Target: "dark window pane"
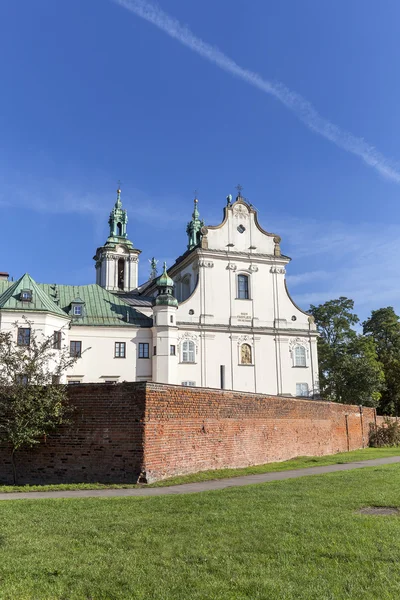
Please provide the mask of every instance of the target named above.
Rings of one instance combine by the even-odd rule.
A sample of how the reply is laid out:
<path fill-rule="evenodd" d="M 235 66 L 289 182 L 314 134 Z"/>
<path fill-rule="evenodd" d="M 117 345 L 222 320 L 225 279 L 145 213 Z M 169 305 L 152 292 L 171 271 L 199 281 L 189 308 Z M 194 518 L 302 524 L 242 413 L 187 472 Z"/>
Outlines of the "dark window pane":
<path fill-rule="evenodd" d="M 30 344 L 30 335 L 31 331 L 30 328 L 18 328 L 18 335 L 17 342 L 18 346 L 29 346 Z"/>
<path fill-rule="evenodd" d="M 249 298 L 249 294 L 248 277 L 245 275 L 239 275 L 238 278 L 238 298 L 241 299 L 247 299 Z"/>
<path fill-rule="evenodd" d="M 125 358 L 125 353 L 126 347 L 125 342 L 115 342 L 115 357 L 118 358 Z"/>
<path fill-rule="evenodd" d="M 147 343 L 139 343 L 139 358 L 149 358 L 149 344 Z"/>
<path fill-rule="evenodd" d="M 70 356 L 75 357 L 80 357 L 81 355 L 82 345 L 81 341 L 71 341 L 70 344 Z"/>
<path fill-rule="evenodd" d="M 53 349 L 61 349 L 61 331 L 54 331 L 53 344 Z"/>

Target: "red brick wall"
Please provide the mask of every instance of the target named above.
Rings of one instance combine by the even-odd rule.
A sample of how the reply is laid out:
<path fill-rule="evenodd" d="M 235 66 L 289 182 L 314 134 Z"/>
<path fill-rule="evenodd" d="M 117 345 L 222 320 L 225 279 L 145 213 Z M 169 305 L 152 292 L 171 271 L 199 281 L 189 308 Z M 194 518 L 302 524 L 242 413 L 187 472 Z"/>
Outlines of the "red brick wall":
<path fill-rule="evenodd" d="M 135 482 L 140 472 L 145 471 L 149 481 L 180 474 L 226 467 L 239 467 L 287 459 L 301 455 L 322 455 L 359 448 L 368 443 L 369 423 L 374 420 L 374 409 L 364 408 L 361 417 L 359 407 L 328 403 L 216 390 L 146 383 L 127 383 L 119 385 L 89 384 L 68 387 L 70 401 L 75 407 L 72 425 L 61 429 L 38 446 L 17 453 L 19 483 L 99 482 Z M 3 446 L 0 450 L 0 483 L 12 483 L 12 474 L 9 451 Z"/>
<path fill-rule="evenodd" d="M 361 416 L 359 407 L 332 403 L 274 397 L 219 390 L 147 384 L 144 462 L 148 480 L 152 481 L 174 475 L 227 467 L 241 467 L 289 459 L 296 456 L 329 454 L 360 448 L 368 444 L 369 423 L 374 421 L 374 409 L 364 408 Z"/>
<path fill-rule="evenodd" d="M 143 463 L 143 423 L 145 404 L 145 383 L 128 383 L 123 385 L 103 384 L 86 384 L 69 386 L 68 391 L 71 404 L 75 407 L 71 426 L 62 428 L 55 434 L 47 436 L 46 442 L 32 448 L 18 452 L 16 458 L 19 484 L 26 483 L 111 482 L 136 482 Z M 9 451 L 3 446 L 0 450 L 0 483 L 12 483 L 12 470 Z"/>

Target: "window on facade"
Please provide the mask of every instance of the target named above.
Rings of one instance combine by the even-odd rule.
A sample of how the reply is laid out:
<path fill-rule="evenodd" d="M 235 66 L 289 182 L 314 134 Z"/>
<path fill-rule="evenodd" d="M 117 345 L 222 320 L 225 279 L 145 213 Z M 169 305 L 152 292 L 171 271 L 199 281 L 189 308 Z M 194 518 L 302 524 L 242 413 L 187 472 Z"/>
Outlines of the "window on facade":
<path fill-rule="evenodd" d="M 139 358 L 149 358 L 149 344 L 147 343 L 139 343 Z"/>
<path fill-rule="evenodd" d="M 118 274 L 118 288 L 123 290 L 124 288 L 125 274 L 125 263 L 124 259 L 119 259 L 117 264 Z"/>
<path fill-rule="evenodd" d="M 29 328 L 18 328 L 17 345 L 20 346 L 29 346 L 30 344 L 30 339 L 31 329 Z"/>
<path fill-rule="evenodd" d="M 296 383 L 296 396 L 300 396 L 307 397 L 309 396 L 309 391 L 308 384 L 306 383 Z"/>
<path fill-rule="evenodd" d="M 16 383 L 19 385 L 27 385 L 28 383 L 28 379 L 27 375 L 17 375 L 16 378 Z"/>
<path fill-rule="evenodd" d="M 122 236 L 122 225 L 119 221 L 117 224 L 117 236 Z"/>
<path fill-rule="evenodd" d="M 173 316 L 174 315 L 170 315 L 170 323 L 174 324 L 173 323 L 174 321 Z"/>
<path fill-rule="evenodd" d="M 183 381 L 182 384 L 182 386 L 189 387 L 195 387 L 196 385 L 197 384 L 193 381 Z"/>
<path fill-rule="evenodd" d="M 156 356 L 157 352 L 157 347 L 155 346 L 153 346 L 153 356 Z"/>
<path fill-rule="evenodd" d="M 187 362 L 194 363 L 195 361 L 195 344 L 193 341 L 187 340 L 183 342 L 182 347 L 182 362 Z"/>
<path fill-rule="evenodd" d="M 53 375 L 52 378 L 52 384 L 55 385 L 59 385 L 60 383 L 60 376 L 58 375 Z"/>
<path fill-rule="evenodd" d="M 31 302 L 32 300 L 32 290 L 22 290 L 20 296 L 21 301 L 24 302 Z"/>
<path fill-rule="evenodd" d="M 298 345 L 294 347 L 294 366 L 299 367 L 305 367 L 306 365 L 306 350 L 304 346 Z"/>
<path fill-rule="evenodd" d="M 249 278 L 247 275 L 241 274 L 237 276 L 238 290 L 238 298 L 241 299 L 249 299 Z"/>
<path fill-rule="evenodd" d="M 83 312 L 83 308 L 82 305 L 75 305 L 73 308 L 73 315 L 76 316 L 82 316 Z"/>
<path fill-rule="evenodd" d="M 70 356 L 73 357 L 80 357 L 82 353 L 82 342 L 80 341 L 71 341 L 70 344 Z"/>
<path fill-rule="evenodd" d="M 115 342 L 115 357 L 118 358 L 125 358 L 126 356 L 126 343 L 124 342 Z"/>
<path fill-rule="evenodd" d="M 181 287 L 180 300 L 183 301 L 187 299 L 190 295 L 190 274 L 189 274 L 185 276 L 184 276 L 181 283 Z"/>
<path fill-rule="evenodd" d="M 61 350 L 61 344 L 62 338 L 61 331 L 55 330 L 53 336 L 53 349 Z"/>
<path fill-rule="evenodd" d="M 171 356 L 175 356 L 176 354 L 176 346 L 174 345 L 170 345 L 170 354 Z"/>
<path fill-rule="evenodd" d="M 250 345 L 248 344 L 242 344 L 241 349 L 241 364 L 252 364 L 252 349 Z"/>
<path fill-rule="evenodd" d="M 68 384 L 71 385 L 76 384 L 80 384 L 81 382 L 81 380 L 68 380 Z"/>

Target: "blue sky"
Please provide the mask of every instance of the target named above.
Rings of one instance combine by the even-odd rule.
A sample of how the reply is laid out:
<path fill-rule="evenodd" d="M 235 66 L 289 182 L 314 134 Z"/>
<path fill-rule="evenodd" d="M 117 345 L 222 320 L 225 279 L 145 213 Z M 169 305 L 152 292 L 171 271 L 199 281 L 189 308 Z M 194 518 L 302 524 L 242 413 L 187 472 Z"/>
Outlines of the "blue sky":
<path fill-rule="evenodd" d="M 219 224 L 226 196 L 241 182 L 244 195 L 258 208 L 261 225 L 282 236 L 282 251 L 294 258 L 288 269 L 288 282 L 293 298 L 304 308 L 344 294 L 353 298 L 362 319 L 373 309 L 392 304 L 400 313 L 400 147 L 400 80 L 396 66 L 400 59 L 400 4 L 395 0 L 378 3 L 372 0 L 326 2 L 287 0 L 225 0 L 211 1 L 163 0 L 159 6 L 204 42 L 216 48 L 243 70 L 237 75 L 222 68 L 218 57 L 200 55 L 188 33 L 178 31 L 179 40 L 171 37 L 165 14 L 157 17 L 166 31 L 138 15 L 144 4 L 137 0 L 68 0 L 15 0 L 0 7 L 0 80 L 0 203 L 2 230 L 0 241 L 1 268 L 16 278 L 28 270 L 37 281 L 83 284 L 95 281 L 93 255 L 108 235 L 107 218 L 115 199 L 116 181 L 122 180 L 122 198 L 129 215 L 128 233 L 137 248 L 142 249 L 140 279 L 147 280 L 151 255 L 171 264 L 186 248 L 185 226 L 192 212 L 193 191 L 197 188 L 201 215 L 208 224 Z M 331 126 L 319 123 L 290 92 L 301 95 Z M 263 80 L 264 89 L 249 80 L 249 70 Z M 286 86 L 280 99 L 275 95 Z"/>

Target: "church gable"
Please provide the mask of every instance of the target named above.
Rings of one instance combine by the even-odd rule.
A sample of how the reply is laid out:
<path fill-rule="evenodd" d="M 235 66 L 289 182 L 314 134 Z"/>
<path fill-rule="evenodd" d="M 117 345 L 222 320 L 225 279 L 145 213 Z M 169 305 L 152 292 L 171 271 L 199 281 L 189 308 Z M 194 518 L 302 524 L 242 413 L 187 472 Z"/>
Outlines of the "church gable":
<path fill-rule="evenodd" d="M 221 224 L 216 226 L 208 226 L 204 228 L 203 245 L 212 250 L 221 250 L 233 252 L 260 254 L 274 256 L 280 256 L 280 237 L 275 234 L 267 232 L 259 225 L 255 208 L 242 197 L 238 195 L 235 202 L 231 203 L 231 195 L 227 199 L 227 204 L 224 210 L 224 218 Z"/>

